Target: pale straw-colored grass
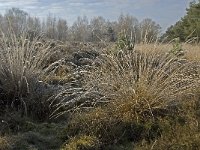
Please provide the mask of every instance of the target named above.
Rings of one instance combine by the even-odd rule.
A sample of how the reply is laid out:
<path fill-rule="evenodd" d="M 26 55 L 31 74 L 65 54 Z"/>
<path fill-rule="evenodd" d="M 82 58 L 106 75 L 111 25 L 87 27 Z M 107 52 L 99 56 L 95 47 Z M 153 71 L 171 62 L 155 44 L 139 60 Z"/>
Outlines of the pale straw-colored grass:
<path fill-rule="evenodd" d="M 2 31 L 1 33 L 0 42 L 0 87 L 4 96 L 5 106 L 13 106 L 15 102 L 19 101 L 18 102 L 27 114 L 27 104 L 29 100 L 38 94 L 34 93 L 40 79 L 46 72 L 45 66 L 46 67 L 48 59 L 55 53 L 55 48 L 52 49 L 51 42 L 45 42 L 41 36 L 34 37 L 30 37 L 25 33 L 20 36 L 21 37 L 17 37 L 11 31 L 9 35 L 5 35 Z"/>

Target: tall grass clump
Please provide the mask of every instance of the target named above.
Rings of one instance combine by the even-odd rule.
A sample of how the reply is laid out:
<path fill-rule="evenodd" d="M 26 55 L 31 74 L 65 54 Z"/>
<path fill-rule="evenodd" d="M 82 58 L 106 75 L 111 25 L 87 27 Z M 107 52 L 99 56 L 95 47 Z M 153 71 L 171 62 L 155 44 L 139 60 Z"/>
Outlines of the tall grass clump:
<path fill-rule="evenodd" d="M 195 80 L 193 77 L 191 63 L 182 61 L 172 55 L 165 53 L 167 54 L 152 53 L 154 54 L 145 54 L 135 51 L 128 53 L 121 51 L 115 56 L 104 55 L 105 61 L 103 66 L 95 71 L 90 78 L 92 79 L 89 86 L 94 88 L 92 89 L 99 89 L 102 95 L 110 99 L 115 103 L 118 104 L 119 109 L 121 112 L 124 108 L 119 108 L 123 105 L 128 105 L 130 102 L 130 109 L 134 111 L 134 117 L 138 117 L 142 115 L 147 112 L 153 117 L 154 110 L 159 109 L 166 109 L 170 104 L 176 105 L 180 97 L 189 92 L 195 85 Z"/>
<path fill-rule="evenodd" d="M 1 100 L 1 106 L 4 110 L 7 108 L 16 110 L 22 112 L 22 114 L 30 114 L 29 110 L 37 109 L 33 111 L 35 111 L 40 108 L 39 105 L 44 103 L 41 97 L 38 97 L 38 91 L 43 91 L 41 84 L 40 78 L 46 73 L 45 68 L 48 68 L 49 64 L 47 63 L 51 56 L 55 53 L 55 49 L 49 41 L 45 41 L 41 36 L 30 37 L 28 34 L 24 33 L 17 37 L 11 30 L 10 33 L 5 35 L 2 31 L 1 33 L 0 40 L 0 78 Z"/>

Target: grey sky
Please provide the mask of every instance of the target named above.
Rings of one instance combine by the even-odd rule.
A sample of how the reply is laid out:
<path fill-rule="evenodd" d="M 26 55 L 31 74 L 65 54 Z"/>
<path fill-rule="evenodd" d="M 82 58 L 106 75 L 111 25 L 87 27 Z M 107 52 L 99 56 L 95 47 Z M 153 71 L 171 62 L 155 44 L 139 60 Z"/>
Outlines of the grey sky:
<path fill-rule="evenodd" d="M 25 11 L 34 16 L 42 18 L 46 17 L 50 13 L 56 16 L 67 20 L 70 25 L 76 20 L 77 16 L 82 16 L 86 15 L 89 18 L 96 16 L 102 16 L 107 19 L 112 20 L 117 20 L 118 16 L 122 13 L 127 14 L 127 13 L 141 20 L 145 18 L 150 18 L 160 24 L 164 30 L 172 24 L 173 24 L 177 21 L 182 17 L 183 17 L 186 11 L 184 10 L 188 7 L 190 0 L 0 0 L 0 12 L 4 14 L 5 10 L 10 8 L 15 7 L 19 8 Z"/>

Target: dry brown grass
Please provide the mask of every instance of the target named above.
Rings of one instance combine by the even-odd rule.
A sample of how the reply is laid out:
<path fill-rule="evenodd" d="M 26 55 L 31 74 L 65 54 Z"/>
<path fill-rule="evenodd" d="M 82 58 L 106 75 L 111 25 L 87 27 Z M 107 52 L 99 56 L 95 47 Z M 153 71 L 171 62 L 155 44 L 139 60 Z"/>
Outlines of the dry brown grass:
<path fill-rule="evenodd" d="M 0 150 L 10 150 L 12 146 L 7 137 L 4 137 L 0 136 Z"/>
<path fill-rule="evenodd" d="M 72 115 L 72 119 L 69 123 L 67 130 L 64 134 L 74 137 L 71 139 L 77 139 L 79 136 L 79 134 L 87 135 L 91 135 L 97 137 L 101 143 L 101 146 L 105 147 L 110 144 L 111 150 L 114 145 L 119 145 L 122 143 L 123 147 L 133 149 L 133 144 L 135 149 L 153 149 L 157 150 L 162 149 L 200 149 L 199 140 L 200 135 L 199 130 L 199 107 L 198 102 L 199 98 L 197 95 L 185 97 L 181 97 L 182 101 L 178 106 L 174 106 L 170 108 L 165 109 L 161 109 L 157 112 L 153 112 L 154 120 L 148 113 L 144 114 L 141 104 L 136 105 L 133 99 L 125 99 L 121 99 L 119 98 L 103 107 L 98 107 L 88 111 L 82 111 Z M 144 90 L 144 94 L 142 91 L 138 96 L 138 100 L 141 100 L 141 98 L 153 98 L 147 95 Z M 142 116 L 143 113 L 143 119 L 136 119 Z M 142 106 L 145 106 L 144 102 Z M 77 150 L 80 148 L 76 148 Z"/>
<path fill-rule="evenodd" d="M 184 44 L 183 47 L 186 51 L 185 54 L 186 59 L 188 59 L 190 61 L 199 62 L 200 60 L 200 44 L 192 45 L 188 44 Z"/>
<path fill-rule="evenodd" d="M 182 57 L 180 58 L 170 53 L 168 47 L 173 48 L 173 45 L 148 45 L 139 45 L 134 48 L 138 51 L 126 52 L 120 51 L 116 54 L 108 53 L 102 55 L 103 60 L 103 64 L 89 75 L 86 86 L 88 88 L 88 92 L 97 92 L 101 93 L 102 97 L 90 104 L 95 107 L 86 111 L 81 111 L 75 114 L 69 124 L 67 134 L 75 137 L 80 134 L 93 135 L 99 138 L 104 147 L 109 144 L 114 145 L 125 142 L 139 142 L 137 146 L 138 149 L 143 148 L 151 149 L 153 147 L 165 149 L 171 145 L 172 147 L 181 146 L 181 136 L 183 144 L 188 144 L 188 148 L 192 148 L 192 143 L 196 144 L 198 140 L 197 126 L 193 123 L 196 121 L 195 116 L 195 107 L 198 106 L 194 103 L 197 101 L 195 89 L 197 89 L 199 85 L 198 65 L 191 63 L 188 61 L 182 61 Z M 140 140 L 144 141 L 141 145 Z M 177 128 L 177 134 L 173 134 L 175 133 Z M 185 133 L 181 133 L 182 129 Z M 195 136 L 190 136 L 192 133 Z M 157 145 L 155 146 L 154 141 Z M 161 147 L 158 146 L 160 143 Z"/>
<path fill-rule="evenodd" d="M 137 44 L 135 47 L 135 49 L 141 51 L 141 52 L 149 54 L 150 53 L 166 53 L 173 49 L 173 43 L 163 44 L 165 43 L 150 43 L 148 44 Z M 198 44 L 194 44 L 180 43 L 180 44 L 183 50 L 184 54 L 184 56 L 183 57 L 190 61 L 195 62 L 196 62 L 200 61 L 200 45 Z"/>
<path fill-rule="evenodd" d="M 37 36 L 33 38 L 30 37 L 25 33 L 18 37 L 11 32 L 8 36 L 1 32 L 0 43 L 0 78 L 1 98 L 4 104 L 3 109 L 8 108 L 16 109 L 21 111 L 22 113 L 27 115 L 30 107 L 35 109 L 39 105 L 35 106 L 31 104 L 39 104 L 43 103 L 41 98 L 38 102 L 38 88 L 41 88 L 40 80 L 43 76 L 47 76 L 50 72 L 52 66 L 49 64 L 49 60 L 56 52 L 57 46 L 52 46 L 51 41 L 45 41 L 41 36 Z"/>
<path fill-rule="evenodd" d="M 158 43 L 151 43 L 147 44 L 137 44 L 135 45 L 135 49 L 143 53 L 148 53 L 146 54 L 151 53 L 161 53 L 163 54 L 169 52 L 173 47 L 173 45 L 169 43 L 168 44 Z"/>
<path fill-rule="evenodd" d="M 156 53 L 150 54 L 146 54 L 135 52 L 129 54 L 125 54 L 121 52 L 116 56 L 112 56 L 106 55 L 105 58 L 106 60 L 104 66 L 95 72 L 90 76 L 91 80 L 88 82 L 93 89 L 99 88 L 99 91 L 108 99 L 116 99 L 120 100 L 127 99 L 133 99 L 133 106 L 142 107 L 137 109 L 141 111 L 151 111 L 151 109 L 157 108 L 164 107 L 168 105 L 179 97 L 179 95 L 188 93 L 186 91 L 194 87 L 195 85 L 195 79 L 190 77 L 192 73 L 188 73 L 192 70 L 187 70 L 191 68 L 190 63 L 179 63 L 179 59 L 170 55 L 166 54 Z M 99 100 L 100 102 L 104 100 Z"/>
<path fill-rule="evenodd" d="M 87 102 L 93 105 L 106 102 L 110 99 L 129 99 L 134 99 L 135 103 L 142 106 L 143 110 L 139 111 L 151 111 L 152 107 L 158 108 L 166 106 L 182 95 L 187 93 L 186 90 L 189 90 L 195 87 L 198 79 L 198 66 L 186 60 L 187 56 L 182 56 L 180 57 L 175 55 L 171 52 L 175 46 L 173 44 L 153 43 L 151 44 L 147 43 L 135 45 L 133 52 L 127 52 L 124 50 L 117 49 L 116 44 L 108 48 L 110 49 L 104 49 L 101 57 L 102 59 L 102 66 L 98 68 L 94 72 L 90 72 L 88 76 L 89 80 L 87 78 L 85 86 L 86 92 L 83 93 L 83 95 L 87 93 L 98 92 L 104 97 L 96 101 Z M 76 107 L 77 102 L 80 104 L 85 102 L 79 102 L 79 100 L 73 99 L 73 101 L 60 103 L 60 108 L 67 106 L 72 103 Z M 183 51 L 190 46 L 186 44 L 182 44 Z M 150 96 L 150 98 L 142 98 L 141 94 L 142 95 L 146 95 L 145 94 Z M 143 107 L 143 103 L 146 105 Z M 168 96 L 166 99 L 166 94 Z"/>
<path fill-rule="evenodd" d="M 145 149 L 146 150 L 150 149 L 154 150 L 167 149 L 184 149 L 182 150 L 194 149 L 196 150 L 200 148 L 200 143 L 199 136 L 200 138 L 199 125 L 199 105 L 196 103 L 199 103 L 199 99 L 196 99 L 194 96 L 191 100 L 191 98 L 181 104 L 182 110 L 175 114 L 173 114 L 173 118 L 169 116 L 164 118 L 159 118 L 158 122 L 161 127 L 162 131 L 162 136 L 156 139 L 155 139 L 149 143 L 145 140 L 136 144 L 136 149 L 141 150 Z"/>
<path fill-rule="evenodd" d="M 99 147 L 99 142 L 97 138 L 93 136 L 90 136 L 83 135 L 73 138 L 71 138 L 68 143 L 63 146 L 64 147 L 60 149 L 63 150 L 73 150 L 86 149 L 90 150 L 89 149 L 93 150 L 91 149 L 98 149 Z"/>

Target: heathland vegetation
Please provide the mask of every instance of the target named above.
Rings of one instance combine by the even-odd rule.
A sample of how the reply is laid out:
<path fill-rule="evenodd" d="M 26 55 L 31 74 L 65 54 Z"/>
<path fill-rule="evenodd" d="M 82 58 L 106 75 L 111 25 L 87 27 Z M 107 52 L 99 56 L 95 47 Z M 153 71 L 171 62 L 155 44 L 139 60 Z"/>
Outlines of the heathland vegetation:
<path fill-rule="evenodd" d="M 122 15 L 114 22 L 107 21 L 102 17 L 96 17 L 88 21 L 87 17 L 78 17 L 72 26 L 68 26 L 66 20 L 49 16 L 43 21 L 36 17 L 32 17 L 28 13 L 16 8 L 9 9 L 4 15 L 0 15 L 0 150 L 102 150 L 128 150 L 153 149 L 158 150 L 167 149 L 200 150 L 200 93 L 200 47 L 199 43 L 200 31 L 199 19 L 200 15 L 200 2 L 193 2 L 187 10 L 187 14 L 179 21 L 162 34 L 160 25 L 148 18 L 140 22 L 135 18 L 129 15 Z"/>

